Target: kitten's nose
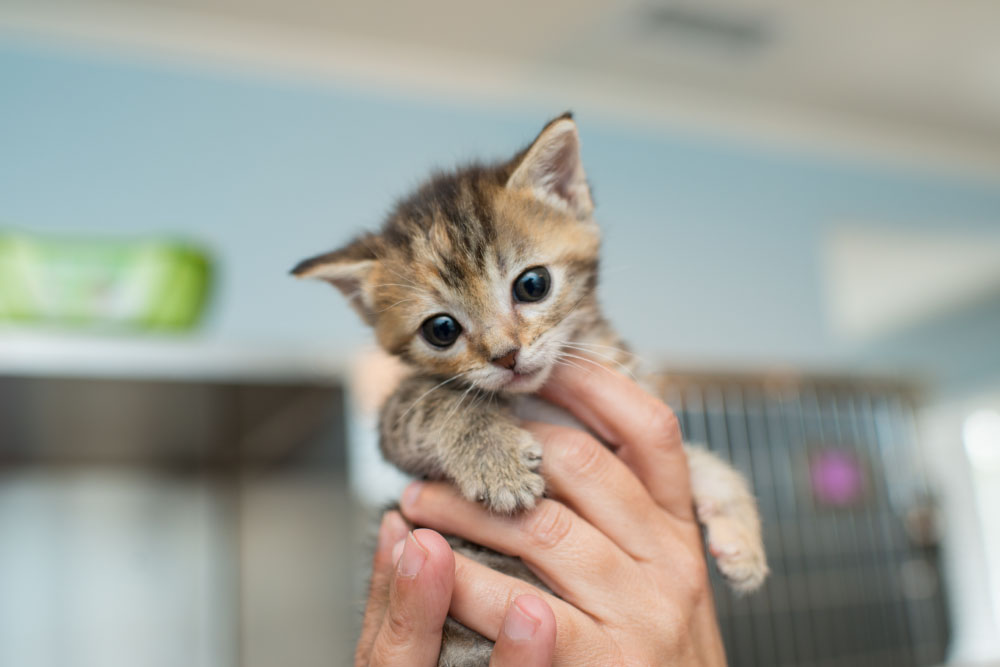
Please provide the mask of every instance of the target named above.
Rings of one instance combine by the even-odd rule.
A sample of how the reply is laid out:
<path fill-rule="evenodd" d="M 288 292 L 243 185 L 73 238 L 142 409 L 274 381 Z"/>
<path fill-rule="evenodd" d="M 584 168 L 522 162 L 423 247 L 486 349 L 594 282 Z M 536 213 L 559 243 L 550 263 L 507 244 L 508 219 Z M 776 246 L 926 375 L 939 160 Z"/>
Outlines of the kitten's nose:
<path fill-rule="evenodd" d="M 513 370 L 517 361 L 517 355 L 520 348 L 513 348 L 503 355 L 491 359 L 491 363 L 510 370 Z"/>

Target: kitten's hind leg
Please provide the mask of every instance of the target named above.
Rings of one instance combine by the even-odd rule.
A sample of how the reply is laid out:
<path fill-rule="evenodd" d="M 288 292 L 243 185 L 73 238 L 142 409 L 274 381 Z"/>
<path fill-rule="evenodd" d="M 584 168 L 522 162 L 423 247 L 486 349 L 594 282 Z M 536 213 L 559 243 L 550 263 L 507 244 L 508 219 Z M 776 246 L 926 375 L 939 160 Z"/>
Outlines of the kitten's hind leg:
<path fill-rule="evenodd" d="M 715 559 L 720 572 L 737 592 L 745 593 L 759 588 L 769 572 L 762 540 L 760 518 L 755 500 L 743 476 L 721 459 L 702 447 L 685 446 L 690 470 L 693 497 L 698 520 L 706 529 L 709 551 Z"/>

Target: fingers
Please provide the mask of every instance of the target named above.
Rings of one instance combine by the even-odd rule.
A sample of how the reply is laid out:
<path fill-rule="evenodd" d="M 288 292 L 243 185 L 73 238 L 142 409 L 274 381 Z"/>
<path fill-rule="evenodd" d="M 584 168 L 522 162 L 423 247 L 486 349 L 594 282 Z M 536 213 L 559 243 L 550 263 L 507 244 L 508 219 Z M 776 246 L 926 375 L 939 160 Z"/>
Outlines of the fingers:
<path fill-rule="evenodd" d="M 451 600 L 454 581 L 454 556 L 445 539 L 432 530 L 420 529 L 410 533 L 394 547 L 395 563 L 391 576 L 389 600 L 370 653 L 369 664 L 378 667 L 412 666 L 419 667 L 432 667 L 436 665 L 440 650 L 442 630 Z"/>
<path fill-rule="evenodd" d="M 392 558 L 392 552 L 394 545 L 406 537 L 409 529 L 399 512 L 389 511 L 383 515 L 379 531 L 377 544 L 373 559 L 373 565 L 368 600 L 366 605 L 361 634 L 357 647 L 355 659 L 355 665 L 368 665 L 375 636 L 382 622 L 389 599 L 389 591 L 394 562 Z"/>
<path fill-rule="evenodd" d="M 559 366 L 541 391 L 543 397 L 567 409 L 608 443 L 641 480 L 658 504 L 676 517 L 688 521 L 694 521 L 687 461 L 683 448 L 680 429 L 675 415 L 662 401 L 648 394 L 627 377 L 608 369 L 598 372 L 582 368 Z"/>
<path fill-rule="evenodd" d="M 459 553 L 455 553 L 455 585 L 450 613 L 452 617 L 467 627 L 496 642 L 499 648 L 510 640 L 503 637 L 513 601 L 523 602 L 525 598 L 535 598 L 544 603 L 553 615 L 555 648 L 554 653 L 562 664 L 587 664 L 587 656 L 606 655 L 610 642 L 608 636 L 594 620 L 566 602 L 538 589 L 525 581 L 500 573 Z M 528 614 L 541 621 L 532 645 L 540 648 L 548 639 L 549 630 L 540 608 L 531 603 L 532 607 L 522 606 Z M 531 662 L 524 660 L 527 665 L 550 664 L 543 662 Z M 498 663 L 506 667 L 508 663 Z"/>
<path fill-rule="evenodd" d="M 508 608 L 490 660 L 490 667 L 551 667 L 556 640 L 556 620 L 551 608 L 540 598 L 534 595 L 526 594 L 516 598 Z"/>
<path fill-rule="evenodd" d="M 533 510 L 513 516 L 491 514 L 479 504 L 465 500 L 451 486 L 441 483 L 414 483 L 404 492 L 401 507 L 407 518 L 421 525 L 426 525 L 446 533 L 457 534 L 469 540 L 500 552 L 521 557 L 541 579 L 567 601 L 587 608 L 590 613 L 601 616 L 609 609 L 620 605 L 621 586 L 607 586 L 611 577 L 621 582 L 637 567 L 635 561 L 598 530 L 561 503 L 543 498 Z"/>
<path fill-rule="evenodd" d="M 575 429 L 540 423 L 530 423 L 525 426 L 543 446 L 544 454 L 542 466 L 547 488 L 547 494 L 564 502 L 632 557 L 649 560 L 663 553 L 665 546 L 664 533 L 670 529 L 662 511 L 632 471 L 606 447 L 589 434 Z"/>

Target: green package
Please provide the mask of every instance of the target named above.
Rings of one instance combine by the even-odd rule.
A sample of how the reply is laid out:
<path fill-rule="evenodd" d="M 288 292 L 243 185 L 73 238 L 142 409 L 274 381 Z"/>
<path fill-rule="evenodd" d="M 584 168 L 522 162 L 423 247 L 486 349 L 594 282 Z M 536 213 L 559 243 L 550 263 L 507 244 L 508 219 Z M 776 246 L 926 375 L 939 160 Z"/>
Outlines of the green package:
<path fill-rule="evenodd" d="M 159 240 L 125 241 L 121 240 L 45 237 L 26 233 L 0 232 L 0 322 L 36 323 L 75 328 L 128 328 L 162 330 L 182 330 L 192 328 L 204 312 L 211 280 L 211 261 L 204 251 L 191 244 Z"/>

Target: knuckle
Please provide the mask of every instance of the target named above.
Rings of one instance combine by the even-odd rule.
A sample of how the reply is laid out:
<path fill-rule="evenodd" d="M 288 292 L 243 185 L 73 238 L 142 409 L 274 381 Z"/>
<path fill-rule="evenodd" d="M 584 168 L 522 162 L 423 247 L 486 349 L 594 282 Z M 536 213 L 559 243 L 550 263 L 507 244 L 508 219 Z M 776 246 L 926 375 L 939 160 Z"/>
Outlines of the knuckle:
<path fill-rule="evenodd" d="M 585 665 L 594 664 L 594 656 L 600 656 L 600 665 L 608 667 L 624 667 L 635 664 L 634 659 L 630 660 L 626 658 L 617 642 L 608 635 L 606 628 L 595 628 L 592 624 L 581 620 L 576 616 L 556 614 L 556 634 L 557 652 L 568 657 L 567 664 L 576 664 Z M 662 655 L 655 660 L 640 664 L 661 664 Z"/>
<path fill-rule="evenodd" d="M 390 605 L 384 617 L 384 626 L 385 638 L 389 646 L 401 646 L 406 644 L 411 636 L 415 633 L 416 626 L 412 617 L 401 610 L 395 605 Z"/>
<path fill-rule="evenodd" d="M 703 554 L 690 553 L 685 550 L 679 549 L 673 566 L 678 574 L 676 578 L 680 593 L 689 604 L 693 604 L 711 590 L 708 585 L 708 566 Z"/>
<path fill-rule="evenodd" d="M 560 467 L 577 475 L 585 477 L 594 477 L 599 475 L 603 469 L 603 459 L 604 447 L 593 437 L 583 432 L 574 430 L 566 434 L 562 440 L 557 455 Z"/>
<path fill-rule="evenodd" d="M 572 529 L 573 516 L 569 509 L 560 503 L 546 499 L 538 505 L 528 518 L 527 532 L 529 539 L 534 546 L 547 550 L 555 548 L 565 541 Z"/>
<path fill-rule="evenodd" d="M 649 427 L 650 432 L 659 436 L 665 440 L 674 440 L 680 433 L 680 426 L 678 418 L 672 409 L 663 402 L 657 401 L 651 409 L 649 420 Z"/>

